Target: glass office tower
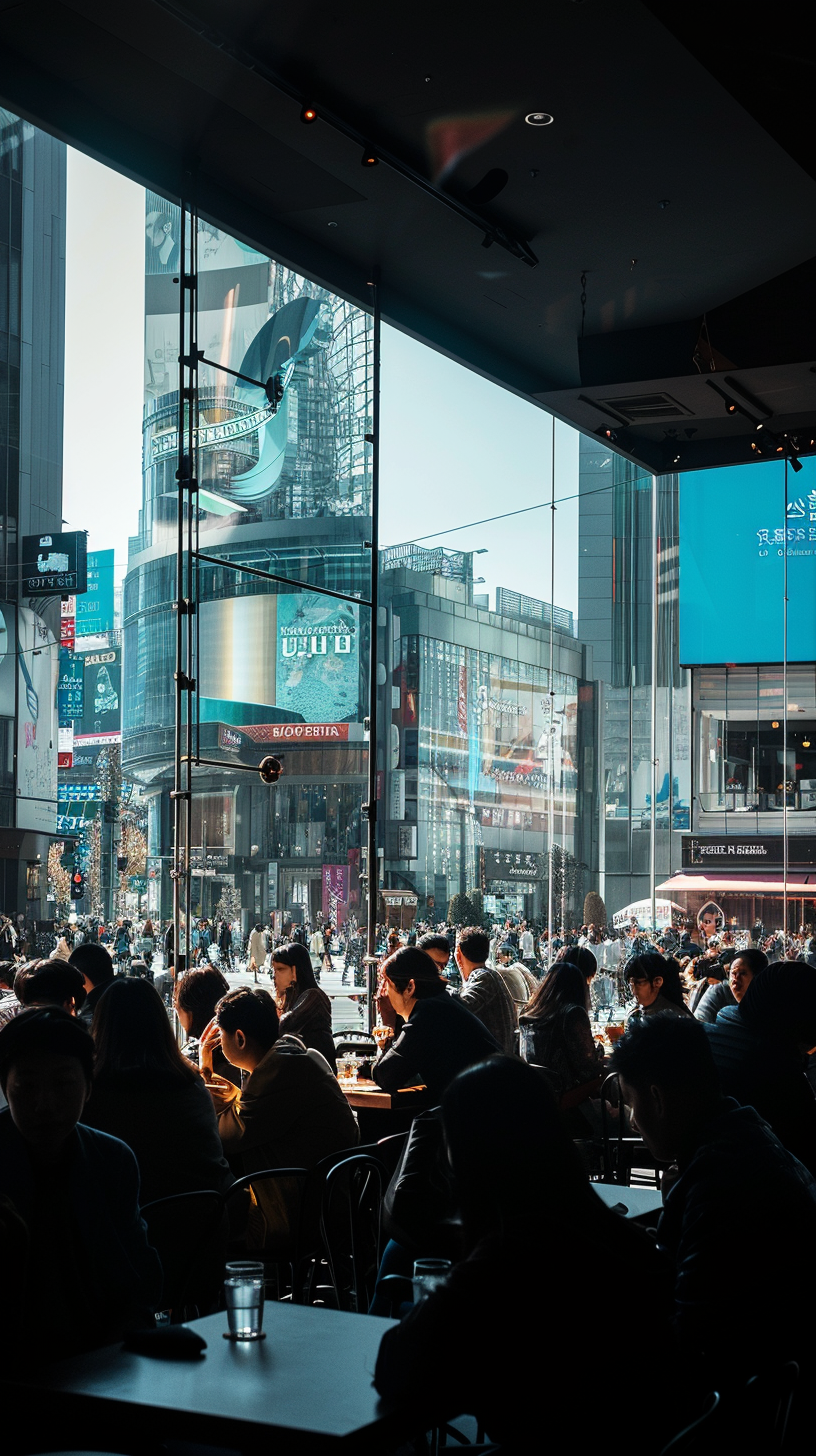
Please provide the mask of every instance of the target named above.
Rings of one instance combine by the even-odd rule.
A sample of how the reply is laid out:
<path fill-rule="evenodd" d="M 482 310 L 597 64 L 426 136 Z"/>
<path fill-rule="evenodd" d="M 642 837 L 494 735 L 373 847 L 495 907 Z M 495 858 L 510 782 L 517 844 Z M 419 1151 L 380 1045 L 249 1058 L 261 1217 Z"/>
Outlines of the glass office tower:
<path fill-rule="evenodd" d="M 198 695 L 200 753 L 223 762 L 223 768 L 197 771 L 193 798 L 193 913 L 209 916 L 220 903 L 232 915 L 240 903 L 246 923 L 273 914 L 313 918 L 323 908 L 328 881 L 341 886 L 339 916 L 357 908 L 366 754 L 363 725 L 367 692 L 367 610 L 309 591 L 315 586 L 365 598 L 370 570 L 371 451 L 364 438 L 371 430 L 372 332 L 369 316 L 202 221 L 198 229 L 199 442 L 197 531 L 200 550 L 216 560 L 199 566 Z M 170 914 L 171 789 L 174 703 L 179 315 L 179 209 L 149 191 L 146 196 L 146 300 L 143 499 L 124 588 L 124 767 L 149 790 L 149 909 L 163 918 Z M 273 794 L 254 776 L 231 769 L 231 762 L 255 763 L 272 750 L 284 761 L 284 778 Z M 274 583 L 216 564 L 221 560 L 269 571 L 286 580 Z M 275 374 L 283 396 L 274 408 L 258 385 Z"/>

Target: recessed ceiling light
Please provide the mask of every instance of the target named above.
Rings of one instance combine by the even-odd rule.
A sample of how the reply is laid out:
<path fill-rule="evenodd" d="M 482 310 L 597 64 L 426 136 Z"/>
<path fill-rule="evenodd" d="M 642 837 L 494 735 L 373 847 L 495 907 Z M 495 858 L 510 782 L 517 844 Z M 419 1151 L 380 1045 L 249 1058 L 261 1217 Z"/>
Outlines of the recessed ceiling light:
<path fill-rule="evenodd" d="M 329 221 L 326 226 L 333 228 L 338 226 L 337 222 L 335 221 Z"/>
<path fill-rule="evenodd" d="M 552 115 L 548 113 L 535 111 L 530 113 L 525 116 L 526 123 L 532 126 L 546 126 L 552 124 L 554 119 Z"/>

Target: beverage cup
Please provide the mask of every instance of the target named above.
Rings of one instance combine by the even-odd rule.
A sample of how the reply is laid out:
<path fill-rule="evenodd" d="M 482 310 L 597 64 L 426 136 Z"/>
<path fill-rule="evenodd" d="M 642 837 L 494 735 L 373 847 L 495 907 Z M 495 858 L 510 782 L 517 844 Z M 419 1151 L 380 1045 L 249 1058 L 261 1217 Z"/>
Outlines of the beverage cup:
<path fill-rule="evenodd" d="M 228 1318 L 229 1330 L 228 1338 L 238 1341 L 251 1341 L 263 1338 L 262 1329 L 264 1294 L 263 1279 L 245 1275 L 227 1277 L 224 1284 Z"/>
<path fill-rule="evenodd" d="M 451 1268 L 451 1261 L 443 1259 L 421 1259 L 414 1262 L 412 1283 L 414 1304 L 418 1304 L 436 1289 L 444 1283 Z"/>

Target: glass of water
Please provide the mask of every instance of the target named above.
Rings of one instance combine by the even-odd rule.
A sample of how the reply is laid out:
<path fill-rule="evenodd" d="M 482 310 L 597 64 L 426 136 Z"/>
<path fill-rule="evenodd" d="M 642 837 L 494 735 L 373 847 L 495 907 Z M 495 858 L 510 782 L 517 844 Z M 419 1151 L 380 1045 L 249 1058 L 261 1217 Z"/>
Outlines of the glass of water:
<path fill-rule="evenodd" d="M 229 1327 L 224 1336 L 240 1342 L 263 1339 L 262 1327 L 264 1298 L 264 1283 L 262 1266 L 255 1266 L 261 1268 L 261 1274 L 246 1272 L 228 1274 L 224 1285 Z"/>
<path fill-rule="evenodd" d="M 443 1259 L 422 1259 L 414 1261 L 412 1282 L 413 1288 L 413 1304 L 418 1304 L 431 1293 L 443 1284 L 451 1268 L 451 1261 Z"/>

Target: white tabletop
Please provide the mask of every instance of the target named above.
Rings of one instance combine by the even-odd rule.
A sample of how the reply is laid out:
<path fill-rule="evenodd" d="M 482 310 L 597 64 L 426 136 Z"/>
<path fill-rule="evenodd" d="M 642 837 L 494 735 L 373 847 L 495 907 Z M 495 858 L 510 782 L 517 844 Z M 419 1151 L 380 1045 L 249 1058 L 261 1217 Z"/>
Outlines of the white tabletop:
<path fill-rule="evenodd" d="M 590 1186 L 606 1204 L 628 1218 L 639 1218 L 645 1215 L 659 1213 L 663 1208 L 661 1191 L 653 1188 L 635 1187 L 627 1187 L 622 1185 L 593 1182 Z"/>

